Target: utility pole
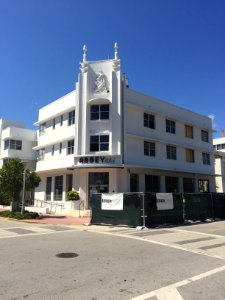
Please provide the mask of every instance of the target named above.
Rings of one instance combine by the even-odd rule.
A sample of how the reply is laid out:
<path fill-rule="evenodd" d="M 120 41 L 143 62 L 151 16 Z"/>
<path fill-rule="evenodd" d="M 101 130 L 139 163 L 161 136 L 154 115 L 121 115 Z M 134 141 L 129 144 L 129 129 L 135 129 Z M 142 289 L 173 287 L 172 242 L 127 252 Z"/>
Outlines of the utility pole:
<path fill-rule="evenodd" d="M 25 213 L 24 212 L 25 206 L 25 190 L 26 176 L 26 171 L 24 168 L 23 177 L 23 186 L 22 195 L 22 199 L 21 214 Z"/>

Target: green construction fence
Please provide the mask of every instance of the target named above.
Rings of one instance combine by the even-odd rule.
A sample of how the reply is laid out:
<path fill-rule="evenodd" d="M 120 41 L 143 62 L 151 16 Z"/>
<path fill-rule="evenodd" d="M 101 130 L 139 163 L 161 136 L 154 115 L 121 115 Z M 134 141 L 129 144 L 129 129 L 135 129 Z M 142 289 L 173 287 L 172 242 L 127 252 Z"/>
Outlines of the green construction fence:
<path fill-rule="evenodd" d="M 101 210 L 101 194 L 94 194 L 92 200 L 92 215 L 91 224 L 103 224 L 126 225 L 135 227 L 144 225 L 143 220 L 143 202 L 144 204 L 145 225 L 149 227 L 155 224 L 159 224 L 170 223 L 175 224 L 182 223 L 187 220 L 197 221 L 196 220 L 204 221 L 207 219 L 218 219 L 216 218 L 225 219 L 225 194 L 213 193 L 173 193 L 173 209 L 169 210 L 157 210 L 156 193 L 124 193 L 123 210 Z"/>

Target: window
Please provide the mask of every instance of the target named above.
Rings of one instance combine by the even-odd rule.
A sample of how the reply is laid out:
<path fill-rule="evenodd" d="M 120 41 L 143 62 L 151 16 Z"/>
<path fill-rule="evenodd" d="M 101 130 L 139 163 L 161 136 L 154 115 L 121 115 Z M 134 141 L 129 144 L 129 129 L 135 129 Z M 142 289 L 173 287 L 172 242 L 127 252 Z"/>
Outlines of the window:
<path fill-rule="evenodd" d="M 109 118 L 109 105 L 107 104 L 101 104 L 99 105 L 92 105 L 90 109 L 90 119 L 93 120 L 108 120 Z"/>
<path fill-rule="evenodd" d="M 151 142 L 144 141 L 144 155 L 149 156 L 155 156 L 155 143 Z"/>
<path fill-rule="evenodd" d="M 96 135 L 94 136 L 90 136 L 90 150 L 91 152 L 102 151 L 108 151 L 109 149 L 109 135 L 99 135 L 101 136 Z"/>
<path fill-rule="evenodd" d="M 202 155 L 202 160 L 204 165 L 210 165 L 210 154 L 208 153 L 203 152 Z"/>
<path fill-rule="evenodd" d="M 166 192 L 169 193 L 175 193 L 179 192 L 178 177 L 170 177 L 166 176 L 165 178 Z"/>
<path fill-rule="evenodd" d="M 167 145 L 167 149 L 166 147 L 167 151 L 167 159 L 168 159 L 176 160 L 176 147 L 174 146 Z"/>
<path fill-rule="evenodd" d="M 60 126 L 64 125 L 63 124 L 63 115 L 61 115 L 60 118 Z"/>
<path fill-rule="evenodd" d="M 51 155 L 53 156 L 54 154 L 54 145 L 52 145 Z"/>
<path fill-rule="evenodd" d="M 176 126 L 175 121 L 170 120 L 166 119 L 166 132 L 175 134 L 176 132 Z"/>
<path fill-rule="evenodd" d="M 63 153 L 62 152 L 62 143 L 60 143 L 59 146 L 59 154 Z"/>
<path fill-rule="evenodd" d="M 74 140 L 71 140 L 67 142 L 67 155 L 73 154 L 74 152 Z"/>
<path fill-rule="evenodd" d="M 214 146 L 215 148 L 214 147 L 215 151 L 217 149 L 218 150 L 225 149 L 225 144 L 218 144 Z"/>
<path fill-rule="evenodd" d="M 154 192 L 152 193 L 160 192 L 159 176 L 149 175 L 145 175 L 145 192 Z"/>
<path fill-rule="evenodd" d="M 183 192 L 186 193 L 191 193 L 195 192 L 195 180 L 192 178 L 183 178 Z"/>
<path fill-rule="evenodd" d="M 55 179 L 55 183 L 54 198 L 55 201 L 60 201 L 62 200 L 63 188 L 63 176 L 56 176 Z"/>
<path fill-rule="evenodd" d="M 70 126 L 74 124 L 75 124 L 75 111 L 71 111 L 70 113 L 69 111 L 68 120 L 68 126 Z"/>
<path fill-rule="evenodd" d="M 208 131 L 204 130 L 201 130 L 201 140 L 205 142 L 209 142 L 209 135 Z"/>
<path fill-rule="evenodd" d="M 55 118 L 53 118 L 53 129 L 55 129 L 55 122 L 56 124 Z"/>
<path fill-rule="evenodd" d="M 138 174 L 130 174 L 130 192 L 139 192 L 139 178 Z"/>
<path fill-rule="evenodd" d="M 73 186 L 73 174 L 67 174 L 66 177 L 66 190 L 67 192 L 72 190 Z"/>
<path fill-rule="evenodd" d="M 46 127 L 46 123 L 42 123 L 41 125 L 40 123 L 39 130 L 39 136 L 41 136 L 45 134 Z"/>
<path fill-rule="evenodd" d="M 189 162 L 194 163 L 195 162 L 194 155 L 194 150 L 190 149 L 186 149 L 186 162 Z"/>
<path fill-rule="evenodd" d="M 37 152 L 37 161 L 40 161 L 44 160 L 45 150 L 45 148 L 41 149 L 40 148 Z"/>
<path fill-rule="evenodd" d="M 51 202 L 51 197 L 52 183 L 52 177 L 47 177 L 46 180 L 46 200 L 48 201 L 50 200 Z"/>
<path fill-rule="evenodd" d="M 20 140 L 16 140 L 8 139 L 10 140 L 5 140 L 4 148 L 5 150 L 7 149 L 18 150 L 22 150 L 22 141 Z"/>
<path fill-rule="evenodd" d="M 198 184 L 199 188 L 199 192 L 209 192 L 209 180 L 199 179 Z"/>
<path fill-rule="evenodd" d="M 185 125 L 185 136 L 189 138 L 192 138 L 193 140 L 193 127 L 189 125 Z"/>
<path fill-rule="evenodd" d="M 144 127 L 149 127 L 147 128 L 155 129 L 155 116 L 150 114 L 144 113 Z"/>

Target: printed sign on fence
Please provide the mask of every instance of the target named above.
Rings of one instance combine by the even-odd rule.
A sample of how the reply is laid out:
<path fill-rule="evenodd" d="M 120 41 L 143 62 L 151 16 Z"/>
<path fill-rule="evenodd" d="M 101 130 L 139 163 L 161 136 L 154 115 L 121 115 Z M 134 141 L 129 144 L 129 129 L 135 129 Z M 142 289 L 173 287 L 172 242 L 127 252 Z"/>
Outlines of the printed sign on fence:
<path fill-rule="evenodd" d="M 171 193 L 156 193 L 156 198 L 157 210 L 172 210 L 174 208 L 173 199 L 173 194 Z"/>
<path fill-rule="evenodd" d="M 104 210 L 123 210 L 123 194 L 121 193 L 110 193 L 106 194 L 102 194 L 101 203 L 101 209 Z"/>

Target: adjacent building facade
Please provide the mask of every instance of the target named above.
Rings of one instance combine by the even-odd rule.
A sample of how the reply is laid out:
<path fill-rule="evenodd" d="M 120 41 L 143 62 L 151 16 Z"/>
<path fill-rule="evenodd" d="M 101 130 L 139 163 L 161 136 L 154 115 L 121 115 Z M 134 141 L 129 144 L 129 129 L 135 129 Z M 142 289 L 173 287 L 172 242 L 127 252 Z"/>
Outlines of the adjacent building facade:
<path fill-rule="evenodd" d="M 66 201 L 66 192 L 74 188 L 80 192 L 80 201 L 84 201 L 86 209 L 90 207 L 93 193 L 116 192 L 200 192 L 215 191 L 212 133 L 211 119 L 204 116 L 136 91 L 129 88 L 127 80 L 121 71 L 121 62 L 118 56 L 118 47 L 115 43 L 114 59 L 98 61 L 87 61 L 86 56 L 87 49 L 84 45 L 83 60 L 81 64 L 78 80 L 73 91 L 39 110 L 39 117 L 35 125 L 39 126 L 36 150 L 38 154 L 36 170 L 43 181 L 36 190 L 35 198 L 42 201 L 62 202 Z"/>
<path fill-rule="evenodd" d="M 215 175 L 216 187 L 216 191 L 219 193 L 224 193 L 225 191 L 225 137 L 221 137 L 213 140 L 214 153 L 215 163 Z"/>
<path fill-rule="evenodd" d="M 3 119 L 0 119 L 0 169 L 3 164 L 12 158 L 19 158 L 25 163 L 27 168 L 31 170 L 35 170 L 36 162 L 36 153 L 33 149 L 37 142 L 36 135 L 36 130 L 25 129 L 23 122 L 20 122 Z"/>

